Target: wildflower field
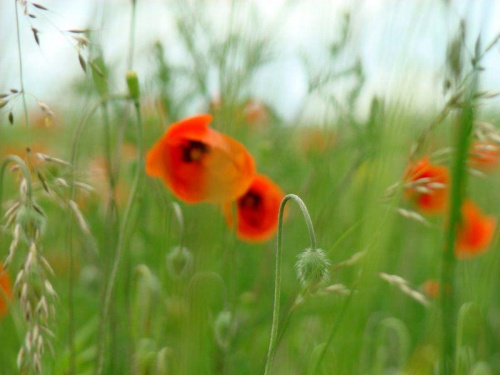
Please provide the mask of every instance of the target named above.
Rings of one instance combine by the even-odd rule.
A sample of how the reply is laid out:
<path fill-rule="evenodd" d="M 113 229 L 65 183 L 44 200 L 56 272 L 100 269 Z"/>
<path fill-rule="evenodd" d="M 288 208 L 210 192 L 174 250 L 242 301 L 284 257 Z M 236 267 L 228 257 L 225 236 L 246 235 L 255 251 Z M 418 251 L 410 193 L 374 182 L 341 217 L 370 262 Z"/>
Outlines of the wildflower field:
<path fill-rule="evenodd" d="M 497 232 L 500 209 L 500 102 L 497 98 L 500 49 L 500 4 L 496 1 L 397 1 L 231 0 L 115 0 L 111 1 L 11 0 L 0 3 L 0 313 L 0 374 L 234 374 L 408 374 L 500 374 L 500 251 Z"/>

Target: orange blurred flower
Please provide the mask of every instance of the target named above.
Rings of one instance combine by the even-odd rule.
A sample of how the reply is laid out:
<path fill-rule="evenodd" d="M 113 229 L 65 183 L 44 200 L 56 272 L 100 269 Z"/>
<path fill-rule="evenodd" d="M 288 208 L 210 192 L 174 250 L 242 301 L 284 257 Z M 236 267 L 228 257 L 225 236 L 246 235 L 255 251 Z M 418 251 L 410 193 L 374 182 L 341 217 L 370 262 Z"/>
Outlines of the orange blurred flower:
<path fill-rule="evenodd" d="M 50 147 L 44 143 L 40 142 L 36 142 L 31 145 L 28 152 L 26 145 L 19 140 L 14 141 L 6 145 L 2 145 L 0 148 L 0 161 L 2 161 L 6 156 L 11 155 L 15 155 L 28 162 L 28 167 L 32 170 L 38 167 L 43 164 L 43 160 L 42 160 L 35 155 L 38 153 L 50 155 L 54 155 Z"/>
<path fill-rule="evenodd" d="M 474 142 L 471 146 L 471 153 L 469 157 L 469 165 L 473 168 L 486 172 L 490 172 L 494 170 L 500 163 L 500 146 L 492 142 Z"/>
<path fill-rule="evenodd" d="M 40 131 L 55 130 L 61 127 L 61 120 L 54 115 L 50 115 L 45 112 L 37 110 L 36 112 L 34 111 L 29 114 L 30 124 L 32 126 L 36 129 Z"/>
<path fill-rule="evenodd" d="M 269 112 L 266 105 L 260 101 L 251 99 L 245 103 L 243 110 L 243 114 L 246 122 L 249 124 L 258 126 L 263 124 L 269 120 Z"/>
<path fill-rule="evenodd" d="M 406 172 L 404 180 L 407 186 L 405 193 L 406 198 L 414 202 L 421 211 L 428 214 L 442 213 L 447 205 L 449 182 L 449 175 L 447 167 L 434 165 L 429 161 L 428 157 L 424 157 L 409 166 Z"/>
<path fill-rule="evenodd" d="M 319 127 L 308 127 L 301 130 L 298 135 L 299 146 L 302 151 L 303 152 L 308 155 L 311 154 L 321 154 L 326 152 L 332 150 L 335 145 L 337 141 L 337 134 L 330 129 L 327 129 Z"/>
<path fill-rule="evenodd" d="M 266 241 L 272 237 L 277 229 L 279 208 L 284 195 L 280 187 L 264 175 L 257 175 L 246 193 L 237 200 L 236 205 L 238 224 L 237 234 L 241 238 L 248 241 L 255 242 Z M 232 204 L 228 202 L 223 207 L 224 214 L 229 225 L 232 226 Z"/>
<path fill-rule="evenodd" d="M 8 271 L 4 271 L 1 262 L 0 264 L 0 318 L 5 316 L 7 313 L 7 305 L 8 301 L 6 299 L 10 299 L 12 295 L 12 284 L 10 276 Z"/>
<path fill-rule="evenodd" d="M 439 297 L 440 293 L 440 282 L 434 279 L 429 279 L 425 281 L 424 282 L 421 286 L 422 291 L 430 298 L 435 299 Z"/>
<path fill-rule="evenodd" d="M 203 202 L 221 202 L 235 200 L 246 192 L 255 174 L 255 166 L 252 156 L 241 143 L 208 127 L 213 117 L 209 115 L 197 115 L 183 120 L 170 126 L 164 135 L 152 148 L 147 155 L 146 166 L 146 172 L 151 176 L 162 178 L 167 186 L 181 199 L 190 203 Z"/>
<path fill-rule="evenodd" d="M 484 252 L 489 245 L 493 237 L 496 226 L 496 218 L 492 216 L 485 216 L 473 202 L 466 200 L 462 206 L 462 216 L 460 225 L 458 227 L 457 240 L 455 253 L 458 258 L 469 258 L 479 255 Z"/>

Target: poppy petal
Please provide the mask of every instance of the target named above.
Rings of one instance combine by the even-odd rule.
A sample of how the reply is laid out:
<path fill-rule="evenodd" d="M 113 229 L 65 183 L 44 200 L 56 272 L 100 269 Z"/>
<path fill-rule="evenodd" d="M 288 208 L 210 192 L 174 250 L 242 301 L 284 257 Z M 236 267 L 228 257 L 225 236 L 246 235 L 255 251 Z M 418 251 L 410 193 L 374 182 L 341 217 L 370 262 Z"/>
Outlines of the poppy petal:
<path fill-rule="evenodd" d="M 261 242 L 269 240 L 277 230 L 279 209 L 284 194 L 277 184 L 264 175 L 257 175 L 254 179 L 247 192 L 237 200 L 237 213 L 238 223 L 237 234 L 241 239 L 253 242 Z M 226 203 L 223 207 L 224 214 L 229 225 L 233 226 L 231 207 L 231 203 Z"/>
<path fill-rule="evenodd" d="M 5 298 L 11 299 L 12 294 L 12 284 L 10 276 L 8 271 L 4 271 L 1 262 L 0 265 L 0 318 L 6 315 L 7 311 L 7 302 Z"/>
<path fill-rule="evenodd" d="M 462 220 L 458 229 L 456 249 L 456 255 L 460 258 L 469 258 L 483 253 L 489 245 L 493 237 L 496 227 L 496 219 L 495 217 L 483 215 L 479 208 L 475 204 L 470 201 L 465 201 L 462 207 Z"/>
<path fill-rule="evenodd" d="M 427 214 L 434 214 L 441 213 L 446 209 L 448 200 L 448 190 L 449 176 L 448 169 L 443 166 L 434 165 L 430 162 L 428 157 L 425 157 L 410 165 L 406 171 L 404 181 L 408 183 L 419 183 L 406 189 L 403 195 L 408 199 L 414 202 L 420 211 Z"/>
<path fill-rule="evenodd" d="M 208 127 L 212 119 L 211 115 L 201 115 L 186 119 L 171 126 L 160 140 L 155 144 L 147 155 L 146 170 L 149 175 L 162 178 L 167 186 L 181 199 L 190 203 L 206 201 L 211 202 L 220 202 L 233 200 L 244 194 L 251 182 L 255 173 L 255 165 L 252 157 L 241 143 Z"/>

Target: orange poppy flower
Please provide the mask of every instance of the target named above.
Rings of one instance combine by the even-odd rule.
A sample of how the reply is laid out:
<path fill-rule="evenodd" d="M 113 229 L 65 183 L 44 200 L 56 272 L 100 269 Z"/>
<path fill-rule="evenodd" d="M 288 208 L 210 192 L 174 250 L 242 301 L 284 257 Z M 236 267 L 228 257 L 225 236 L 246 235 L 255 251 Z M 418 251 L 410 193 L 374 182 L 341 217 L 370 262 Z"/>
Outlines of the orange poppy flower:
<path fill-rule="evenodd" d="M 0 318 L 5 316 L 7 312 L 7 302 L 6 298 L 10 299 L 12 294 L 12 285 L 10 276 L 8 271 L 4 271 L 1 262 L 0 265 Z"/>
<path fill-rule="evenodd" d="M 486 172 L 490 172 L 494 170 L 500 163 L 500 146 L 492 142 L 474 142 L 471 147 L 471 154 L 469 157 L 469 165 L 473 168 Z"/>
<path fill-rule="evenodd" d="M 461 222 L 458 228 L 456 248 L 456 256 L 460 258 L 469 258 L 481 254 L 489 246 L 494 234 L 496 226 L 496 217 L 483 215 L 479 208 L 472 202 L 468 200 L 462 204 L 462 215 Z"/>
<path fill-rule="evenodd" d="M 252 157 L 242 144 L 231 138 L 210 128 L 208 128 L 213 116 L 208 115 L 200 115 L 172 124 L 161 139 L 154 145 L 147 155 L 146 170 L 149 175 L 162 178 L 167 186 L 181 199 L 190 203 L 203 202 L 222 202 L 236 199 L 245 193 L 250 185 L 255 174 L 255 165 Z"/>
<path fill-rule="evenodd" d="M 405 196 L 416 204 L 421 211 L 428 214 L 442 213 L 447 206 L 449 175 L 447 167 L 434 165 L 429 161 L 428 157 L 424 157 L 409 166 L 406 172 L 404 180 L 409 186 L 405 191 Z"/>
<path fill-rule="evenodd" d="M 267 177 L 263 175 L 257 175 L 254 179 L 247 192 L 236 201 L 238 222 L 237 235 L 242 239 L 253 242 L 262 242 L 271 238 L 274 234 L 277 228 L 280 203 L 284 197 L 282 190 L 272 181 Z M 229 225 L 232 226 L 232 207 L 231 203 L 226 203 L 223 207 L 224 214 Z"/>

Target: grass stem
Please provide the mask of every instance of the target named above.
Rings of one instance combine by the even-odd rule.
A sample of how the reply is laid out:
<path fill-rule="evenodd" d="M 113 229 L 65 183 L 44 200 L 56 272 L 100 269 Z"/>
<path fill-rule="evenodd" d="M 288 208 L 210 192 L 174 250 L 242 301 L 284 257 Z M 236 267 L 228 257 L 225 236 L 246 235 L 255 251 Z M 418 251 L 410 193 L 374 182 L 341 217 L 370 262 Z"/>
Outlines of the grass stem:
<path fill-rule="evenodd" d="M 456 310 L 454 292 L 455 265 L 456 261 L 455 256 L 456 231 L 461 219 L 461 209 L 462 201 L 465 189 L 466 177 L 466 165 L 469 143 L 469 139 L 472 131 L 473 121 L 473 110 L 471 101 L 475 86 L 474 84 L 467 98 L 465 104 L 458 126 L 456 138 L 455 155 L 452 167 L 452 176 L 451 191 L 449 205 L 449 211 L 448 226 L 445 235 L 445 245 L 441 269 L 441 280 L 442 290 L 449 291 L 441 293 L 441 307 L 442 341 L 441 374 L 446 375 L 454 373 L 455 341 L 456 315 Z"/>
<path fill-rule="evenodd" d="M 137 135 L 138 157 L 138 163 L 128 200 L 120 226 L 117 245 L 110 275 L 106 288 L 100 326 L 99 337 L 99 348 L 97 360 L 96 374 L 101 375 L 103 372 L 106 325 L 108 316 L 110 311 L 112 297 L 117 275 L 119 263 L 124 250 L 125 245 L 126 231 L 131 219 L 131 212 L 136 199 L 139 186 L 143 172 L 143 163 L 142 126 L 142 119 L 139 100 L 135 100 L 134 103 L 137 119 Z"/>
<path fill-rule="evenodd" d="M 24 82 L 24 78 L 23 63 L 21 43 L 20 28 L 19 19 L 18 4 L 18 0 L 14 0 L 15 6 L 16 26 L 17 42 L 19 65 L 19 75 L 21 90 L 21 94 L 23 102 L 23 108 L 25 120 L 25 123 L 27 131 L 28 147 L 30 146 L 31 142 L 30 138 L 29 119 Z"/>

